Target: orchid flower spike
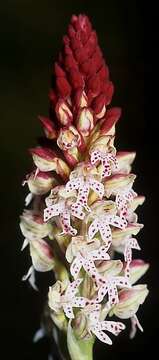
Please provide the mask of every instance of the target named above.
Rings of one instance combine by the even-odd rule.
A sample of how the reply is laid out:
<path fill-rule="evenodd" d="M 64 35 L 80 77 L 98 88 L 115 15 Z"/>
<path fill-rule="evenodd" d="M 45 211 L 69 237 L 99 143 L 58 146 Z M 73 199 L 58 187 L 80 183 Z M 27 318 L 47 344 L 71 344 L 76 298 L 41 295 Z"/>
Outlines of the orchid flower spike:
<path fill-rule="evenodd" d="M 121 151 L 115 148 L 116 125 L 121 115 L 121 108 L 110 106 L 114 91 L 114 86 L 110 78 L 109 70 L 98 43 L 97 35 L 86 15 L 73 15 L 66 34 L 63 38 L 62 50 L 53 66 L 53 79 L 49 95 L 50 109 L 48 116 L 38 116 L 44 132 L 45 141 L 30 149 L 34 167 L 24 180 L 23 185 L 27 184 L 29 191 L 24 204 L 29 208 L 24 210 L 20 218 L 20 228 L 25 240 L 22 246 L 22 251 L 28 244 L 31 261 L 31 265 L 23 280 L 28 280 L 36 290 L 36 271 L 44 272 L 49 271 L 54 272 L 55 283 L 49 287 L 47 309 L 44 313 L 44 322 L 42 329 L 49 323 L 48 327 L 52 326 L 52 334 L 56 335 L 56 342 L 59 346 L 57 328 L 63 332 L 63 337 L 67 345 L 71 360 L 92 360 L 92 349 L 96 337 L 106 344 L 111 345 L 112 341 L 108 334 L 119 335 L 121 331 L 125 329 L 124 319 L 130 319 L 132 326 L 130 337 L 134 336 L 137 329 L 143 330 L 137 316 L 138 307 L 143 304 L 148 294 L 147 285 L 133 285 L 147 270 L 150 265 L 139 259 L 133 259 L 135 252 L 141 249 L 136 236 L 143 226 L 139 224 L 136 212 L 138 205 L 142 205 L 145 199 L 143 195 L 138 195 L 133 187 L 136 176 L 131 171 L 136 152 Z M 117 320 L 112 321 L 107 317 L 115 315 Z M 123 322 L 118 321 L 119 317 Z"/>

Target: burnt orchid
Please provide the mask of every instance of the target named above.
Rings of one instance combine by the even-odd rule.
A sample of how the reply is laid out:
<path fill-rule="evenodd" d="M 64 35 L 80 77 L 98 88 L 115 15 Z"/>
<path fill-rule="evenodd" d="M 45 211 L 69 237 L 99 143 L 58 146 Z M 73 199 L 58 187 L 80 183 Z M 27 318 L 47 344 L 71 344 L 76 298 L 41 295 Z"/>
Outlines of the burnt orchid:
<path fill-rule="evenodd" d="M 144 301 L 148 293 L 146 285 L 133 285 L 147 270 L 149 265 L 141 260 L 133 260 L 133 252 L 141 249 L 135 236 L 144 225 L 138 223 L 138 218 L 136 212 L 137 207 L 144 202 L 144 196 L 139 196 L 133 189 L 133 184 L 136 176 L 131 173 L 131 168 L 136 152 L 117 151 L 114 144 L 115 138 L 115 126 L 121 115 L 121 109 L 116 107 L 110 107 L 114 89 L 113 83 L 111 82 L 108 69 L 99 46 L 97 36 L 87 16 L 83 15 L 77 16 L 73 15 L 66 35 L 63 39 L 63 46 L 53 70 L 53 82 L 49 93 L 50 109 L 49 117 L 39 116 L 44 132 L 45 137 L 38 146 L 29 150 L 33 160 L 34 168 L 26 177 L 23 184 L 28 186 L 29 192 L 24 203 L 29 209 L 25 209 L 20 220 L 20 227 L 25 239 L 22 248 L 29 246 L 30 255 L 32 264 L 23 280 L 29 279 L 32 286 L 37 290 L 36 277 L 36 271 L 53 271 L 53 284 L 49 288 L 47 306 L 47 312 L 51 321 L 52 334 L 60 348 L 60 331 L 67 344 L 68 353 L 71 360 L 92 360 L 93 346 L 96 337 L 105 343 L 111 345 L 112 341 L 107 332 L 117 336 L 125 327 L 123 319 L 130 319 L 132 326 L 130 337 L 134 336 L 137 328 L 143 331 L 136 314 L 139 307 Z M 36 339 L 47 331 L 46 320 L 37 334 Z M 111 315 L 116 315 L 116 319 L 110 320 Z M 113 260 L 115 252 L 117 257 Z"/>

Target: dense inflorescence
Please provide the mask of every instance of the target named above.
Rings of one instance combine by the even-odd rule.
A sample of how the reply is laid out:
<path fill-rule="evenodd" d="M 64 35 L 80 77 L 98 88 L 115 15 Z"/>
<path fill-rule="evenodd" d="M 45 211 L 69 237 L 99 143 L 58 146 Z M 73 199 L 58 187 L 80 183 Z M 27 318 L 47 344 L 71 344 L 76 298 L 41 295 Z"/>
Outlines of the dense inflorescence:
<path fill-rule="evenodd" d="M 24 279 L 28 278 L 31 284 L 36 288 L 34 271 L 48 271 L 53 270 L 57 281 L 49 289 L 49 301 L 50 315 L 57 327 L 66 331 L 70 323 L 77 337 L 84 340 L 90 338 L 94 335 L 107 344 L 113 343 L 106 332 L 118 335 L 126 326 L 121 322 L 108 320 L 108 316 L 114 315 L 120 319 L 130 318 L 132 322 L 131 338 L 135 333 L 136 326 L 143 330 L 136 316 L 139 306 L 143 303 L 148 293 L 147 285 L 133 285 L 148 270 L 148 264 L 141 260 L 131 258 L 133 249 L 140 250 L 138 242 L 135 237 L 144 225 L 138 223 L 135 211 L 144 201 L 144 196 L 140 196 L 132 189 L 135 177 L 131 172 L 131 166 L 135 156 L 135 152 L 116 151 L 114 143 L 115 135 L 115 126 L 121 115 L 120 108 L 110 106 L 114 90 L 114 87 L 109 77 L 109 71 L 99 47 L 96 33 L 93 29 L 88 18 L 84 15 L 72 16 L 67 34 L 63 39 L 63 47 L 58 59 L 54 65 L 51 88 L 49 93 L 50 109 L 49 117 L 39 116 L 45 135 L 38 146 L 30 150 L 35 167 L 25 180 L 30 192 L 26 199 L 26 204 L 30 210 L 25 210 L 21 217 L 20 227 L 25 239 L 23 246 L 29 245 L 32 264 Z M 120 255 L 119 259 L 113 260 L 114 252 Z"/>

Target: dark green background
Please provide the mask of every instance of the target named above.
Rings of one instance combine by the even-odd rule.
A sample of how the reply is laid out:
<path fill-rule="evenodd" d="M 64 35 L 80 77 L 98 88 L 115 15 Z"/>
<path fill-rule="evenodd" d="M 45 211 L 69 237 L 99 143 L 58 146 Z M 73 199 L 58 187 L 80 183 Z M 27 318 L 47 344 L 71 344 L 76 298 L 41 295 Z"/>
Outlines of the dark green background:
<path fill-rule="evenodd" d="M 150 341 L 154 341 L 154 331 L 156 326 L 153 315 L 153 311 L 158 302 L 157 297 L 153 290 L 156 286 L 157 258 L 155 228 L 156 220 L 155 209 L 153 205 L 153 199 L 156 195 L 157 181 L 154 171 L 157 158 L 155 143 L 153 139 L 154 129 L 151 125 L 153 120 L 146 117 L 144 110 L 146 98 L 144 94 L 144 77 L 146 85 L 150 70 L 149 62 L 144 69 L 143 40 L 143 10 L 142 3 L 137 1 L 97 1 L 11 0 L 1 1 L 0 10 L 0 38 L 1 101 L 0 110 L 0 124 L 1 186 L 1 237 L 0 241 L 1 253 L 0 263 L 2 267 L 1 274 L 1 312 L 0 325 L 2 334 L 1 338 L 5 353 L 2 359 L 11 359 L 13 355 L 16 360 L 47 359 L 48 345 L 47 341 L 42 341 L 39 345 L 33 346 L 31 340 L 35 331 L 39 326 L 40 313 L 42 306 L 42 300 L 39 294 L 32 291 L 27 284 L 21 283 L 20 279 L 25 272 L 29 265 L 29 257 L 26 252 L 21 256 L 20 251 L 22 237 L 18 228 L 18 216 L 22 212 L 25 190 L 21 188 L 21 181 L 33 164 L 26 150 L 36 144 L 36 139 L 42 132 L 37 119 L 38 114 L 48 115 L 48 94 L 52 65 L 61 46 L 61 40 L 66 30 L 71 14 L 87 13 L 98 33 L 100 46 L 102 47 L 116 90 L 112 105 L 121 106 L 123 110 L 123 115 L 117 130 L 117 145 L 120 149 L 137 150 L 138 154 L 134 169 L 139 176 L 136 182 L 136 191 L 147 195 L 147 202 L 140 213 L 140 222 L 145 221 L 145 227 L 140 236 L 142 249 L 141 257 L 151 262 L 151 269 L 146 279 L 152 292 L 143 307 L 138 313 L 145 330 L 144 335 L 138 333 L 134 341 L 130 341 L 126 332 L 115 340 L 112 348 L 98 343 L 95 348 L 95 358 L 111 359 L 132 353 L 138 354 L 149 348 Z M 47 278 L 45 274 L 39 278 L 46 288 Z M 147 39 L 146 60 L 149 53 L 150 39 Z"/>

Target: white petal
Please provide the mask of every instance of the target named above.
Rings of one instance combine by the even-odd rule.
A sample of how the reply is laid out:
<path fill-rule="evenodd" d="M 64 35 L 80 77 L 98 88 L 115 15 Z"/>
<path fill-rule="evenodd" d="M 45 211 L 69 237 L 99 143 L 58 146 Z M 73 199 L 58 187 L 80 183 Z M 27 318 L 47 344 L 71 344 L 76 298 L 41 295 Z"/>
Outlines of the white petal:
<path fill-rule="evenodd" d="M 91 163 L 93 166 L 96 162 L 101 160 L 101 155 L 98 150 L 96 150 L 92 152 L 91 155 Z"/>
<path fill-rule="evenodd" d="M 75 279 L 77 278 L 82 266 L 83 266 L 83 262 L 82 258 L 78 257 L 76 257 L 72 263 L 70 267 L 70 272 L 71 274 L 74 278 Z"/>
<path fill-rule="evenodd" d="M 99 302 L 101 302 L 104 298 L 105 296 L 108 292 L 108 284 L 106 283 L 102 285 L 101 285 L 98 291 L 97 300 Z"/>
<path fill-rule="evenodd" d="M 98 275 L 98 273 L 93 261 L 90 259 L 85 259 L 85 261 L 83 263 L 83 267 L 88 274 L 95 279 L 96 279 L 96 278 Z"/>
<path fill-rule="evenodd" d="M 25 201 L 25 206 L 27 207 L 31 202 L 34 196 L 31 192 L 26 196 Z"/>
<path fill-rule="evenodd" d="M 61 221 L 63 229 L 63 231 L 65 234 L 69 234 L 73 235 L 73 236 L 77 234 L 77 230 L 71 226 L 70 221 L 70 213 L 69 211 L 65 209 L 63 212 L 63 213 L 60 214 Z"/>
<path fill-rule="evenodd" d="M 86 298 L 78 296 L 79 297 L 75 297 L 72 301 L 72 306 L 75 307 L 79 307 L 84 308 L 86 304 L 87 300 Z"/>
<path fill-rule="evenodd" d="M 29 240 L 26 238 L 25 238 L 22 246 L 21 251 L 23 251 L 29 243 Z"/>
<path fill-rule="evenodd" d="M 99 229 L 99 220 L 97 219 L 95 219 L 91 224 L 89 227 L 88 233 L 89 239 L 92 239 L 98 231 Z"/>
<path fill-rule="evenodd" d="M 112 241 L 112 235 L 110 226 L 105 223 L 101 221 L 99 225 L 99 229 L 102 240 L 104 241 L 108 249 L 109 249 L 110 245 Z"/>
<path fill-rule="evenodd" d="M 104 185 L 98 181 L 92 178 L 89 179 L 89 184 L 92 190 L 96 193 L 97 193 L 100 198 L 102 198 L 104 195 Z"/>
<path fill-rule="evenodd" d="M 22 281 L 26 281 L 31 275 L 34 270 L 33 264 L 29 269 L 27 273 L 22 277 Z"/>
<path fill-rule="evenodd" d="M 110 332 L 116 336 L 123 330 L 125 329 L 125 325 L 124 324 L 120 322 L 110 321 L 101 321 L 101 330 L 105 330 Z"/>
<path fill-rule="evenodd" d="M 77 204 L 79 204 L 83 206 L 86 210 L 86 211 L 90 211 L 90 209 L 87 204 L 89 192 L 89 186 L 86 182 L 84 185 L 83 183 L 83 186 L 79 188 L 77 200 Z"/>
<path fill-rule="evenodd" d="M 68 192 L 72 192 L 74 190 L 78 190 L 81 185 L 82 187 L 83 183 L 83 177 L 77 177 L 79 178 L 75 178 L 70 180 L 66 183 L 66 191 Z"/>
<path fill-rule="evenodd" d="M 30 284 L 35 291 L 39 291 L 37 286 L 36 283 L 35 274 L 35 270 L 33 270 L 33 273 L 32 271 L 31 275 L 28 280 Z"/>
<path fill-rule="evenodd" d="M 73 298 L 78 290 L 78 288 L 81 283 L 83 279 L 81 278 L 79 278 L 77 279 L 71 283 L 70 282 L 67 288 L 66 293 L 65 293 L 68 298 L 69 296 L 72 300 L 72 296 Z"/>
<path fill-rule="evenodd" d="M 112 342 L 108 335 L 107 335 L 102 331 L 98 330 L 98 327 L 97 329 L 94 325 L 91 329 L 92 333 L 94 333 L 98 339 L 105 343 L 109 345 L 112 345 Z"/>
<path fill-rule="evenodd" d="M 102 246 L 97 250 L 91 251 L 90 256 L 92 260 L 109 260 L 110 258 L 109 254 L 106 252 L 108 251 L 107 247 L 103 246 Z"/>
<path fill-rule="evenodd" d="M 44 220 L 45 222 L 49 220 L 51 218 L 55 216 L 57 216 L 61 213 L 62 213 L 65 207 L 63 202 L 60 202 L 60 203 L 52 205 L 53 206 L 50 206 L 45 209 L 44 210 Z"/>
<path fill-rule="evenodd" d="M 46 334 L 44 328 L 39 328 L 41 329 L 38 329 L 34 335 L 33 340 L 34 343 L 38 342 L 40 340 L 44 337 L 45 337 Z"/>
<path fill-rule="evenodd" d="M 130 339 L 133 339 L 134 338 L 136 334 L 137 328 L 137 326 L 142 333 L 143 331 L 143 329 L 136 315 L 134 315 L 131 319 L 131 330 L 129 335 Z"/>
<path fill-rule="evenodd" d="M 127 222 L 125 218 L 124 217 L 120 217 L 116 215 L 107 215 L 107 218 L 109 222 L 109 224 L 113 226 L 121 229 L 125 229 L 127 225 Z"/>
<path fill-rule="evenodd" d="M 131 285 L 129 281 L 126 277 L 122 276 L 115 276 L 113 281 L 115 284 L 116 285 L 122 288 L 123 287 L 131 288 Z"/>
<path fill-rule="evenodd" d="M 111 167 L 107 159 L 106 158 L 102 160 L 103 169 L 102 174 L 103 179 L 105 177 L 107 177 L 111 175 Z"/>
<path fill-rule="evenodd" d="M 131 247 L 131 248 L 139 250 L 141 250 L 140 246 L 139 246 L 138 242 L 135 238 L 131 238 L 130 240 L 129 238 L 129 243 Z"/>
<path fill-rule="evenodd" d="M 63 309 L 65 314 L 69 319 L 73 319 L 74 318 L 73 309 L 72 311 L 72 306 L 67 304 L 68 305 L 64 304 L 66 305 L 63 305 Z"/>
<path fill-rule="evenodd" d="M 82 205 L 76 202 L 71 206 L 71 214 L 75 217 L 81 220 L 83 220 L 85 216 L 85 213 L 83 212 Z"/>

